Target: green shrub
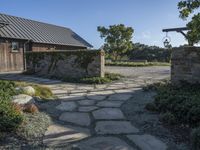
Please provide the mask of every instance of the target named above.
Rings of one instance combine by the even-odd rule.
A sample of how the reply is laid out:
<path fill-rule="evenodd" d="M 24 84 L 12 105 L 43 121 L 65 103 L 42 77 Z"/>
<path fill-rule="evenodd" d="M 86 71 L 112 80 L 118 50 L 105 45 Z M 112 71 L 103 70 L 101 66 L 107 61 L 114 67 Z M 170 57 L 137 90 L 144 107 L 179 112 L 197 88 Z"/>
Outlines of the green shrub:
<path fill-rule="evenodd" d="M 107 78 L 113 81 L 118 80 L 123 77 L 122 76 L 122 75 L 114 73 L 105 73 L 105 78 Z"/>
<path fill-rule="evenodd" d="M 162 122 L 172 125 L 177 123 L 175 122 L 177 122 L 175 117 L 172 113 L 168 112 L 163 114 L 162 114 L 160 119 L 162 120 L 160 121 L 164 121 Z"/>
<path fill-rule="evenodd" d="M 189 125 L 192 127 L 196 127 L 200 125 L 200 120 L 199 116 L 200 112 L 200 85 L 196 85 L 182 84 L 180 87 L 176 87 L 169 84 L 164 84 L 166 85 L 160 85 L 159 88 L 155 88 L 157 89 L 157 95 L 155 98 L 155 104 L 159 112 L 164 113 L 169 112 L 173 114 L 178 121 L 182 124 Z"/>
<path fill-rule="evenodd" d="M 191 141 L 193 150 L 200 150 L 200 126 L 199 128 L 193 129 L 192 133 L 191 134 Z"/>
<path fill-rule="evenodd" d="M 10 97 L 17 94 L 17 91 L 15 89 L 16 86 L 14 82 L 12 81 L 10 81 L 0 80 L 0 100 L 5 100 L 5 101 L 10 99 Z"/>
<path fill-rule="evenodd" d="M 80 83 L 94 84 L 102 84 L 111 82 L 113 80 L 109 80 L 111 79 L 104 77 L 106 78 L 100 77 L 94 77 L 90 78 L 84 78 L 80 80 L 82 82 Z"/>
<path fill-rule="evenodd" d="M 0 100 L 0 131 L 11 131 L 17 129 L 22 122 L 23 121 L 23 117 L 20 111 L 17 110 L 10 102 L 2 100 Z"/>
<path fill-rule="evenodd" d="M 157 107 L 156 107 L 155 103 L 148 103 L 147 105 L 146 103 L 145 109 L 149 111 L 157 111 Z"/>

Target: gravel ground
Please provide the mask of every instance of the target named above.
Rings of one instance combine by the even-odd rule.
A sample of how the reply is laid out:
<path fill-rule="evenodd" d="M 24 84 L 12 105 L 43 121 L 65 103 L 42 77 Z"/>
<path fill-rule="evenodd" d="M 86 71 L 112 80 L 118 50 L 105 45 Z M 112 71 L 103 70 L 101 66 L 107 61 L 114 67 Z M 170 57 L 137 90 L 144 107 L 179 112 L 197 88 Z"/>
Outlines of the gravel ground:
<path fill-rule="evenodd" d="M 170 73 L 170 67 L 168 66 L 160 66 L 144 67 L 122 67 L 110 66 L 106 66 L 106 72 L 114 73 L 118 73 L 124 76 L 131 77 L 136 77 L 140 76 L 149 77 L 153 77 L 157 76 L 165 78 L 169 77 Z"/>

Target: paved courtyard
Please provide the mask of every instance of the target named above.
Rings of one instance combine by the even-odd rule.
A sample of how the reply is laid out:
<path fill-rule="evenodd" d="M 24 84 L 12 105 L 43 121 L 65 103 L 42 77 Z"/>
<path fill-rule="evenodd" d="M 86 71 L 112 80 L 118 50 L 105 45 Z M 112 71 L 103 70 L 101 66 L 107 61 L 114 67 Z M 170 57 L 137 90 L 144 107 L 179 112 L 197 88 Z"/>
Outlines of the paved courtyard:
<path fill-rule="evenodd" d="M 42 84 L 48 86 L 57 97 L 57 100 L 46 102 L 41 102 L 39 105 L 40 109 L 50 115 L 53 119 L 53 123 L 48 128 L 44 136 L 43 141 L 44 144 L 49 147 L 64 148 L 71 144 L 74 149 L 87 150 L 166 150 L 168 146 L 165 142 L 154 136 L 142 132 L 129 121 L 124 114 L 121 108 L 125 102 L 134 98 L 135 91 L 141 91 L 143 86 L 150 83 L 159 81 L 168 77 L 169 77 L 169 67 L 149 67 L 137 69 L 136 68 L 116 67 L 107 67 L 106 71 L 117 73 L 121 73 L 128 76 L 119 81 L 103 85 L 89 85 L 65 83 L 55 80 L 44 79 L 35 77 L 19 75 L 12 75 L 2 76 L 6 79 L 13 79 Z"/>

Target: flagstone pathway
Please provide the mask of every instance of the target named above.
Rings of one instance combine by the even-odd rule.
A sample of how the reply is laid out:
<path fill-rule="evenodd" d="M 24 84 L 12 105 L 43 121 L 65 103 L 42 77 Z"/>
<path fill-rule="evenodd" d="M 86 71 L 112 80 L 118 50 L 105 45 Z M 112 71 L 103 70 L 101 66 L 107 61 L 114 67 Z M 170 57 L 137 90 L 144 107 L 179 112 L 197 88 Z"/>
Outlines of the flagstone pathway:
<path fill-rule="evenodd" d="M 150 78 L 143 77 L 137 78 L 124 78 L 123 80 L 104 85 L 92 85 L 76 84 L 64 83 L 59 81 L 39 78 L 35 77 L 19 75 L 8 75 L 3 78 L 18 80 L 43 84 L 51 88 L 52 92 L 57 96 L 57 100 L 46 102 L 41 102 L 39 106 L 41 110 L 52 116 L 53 122 L 48 128 L 43 138 L 43 142 L 47 147 L 62 148 L 67 147 L 70 143 L 74 149 L 87 150 L 167 150 L 167 145 L 163 141 L 151 135 L 141 133 L 139 129 L 132 125 L 130 121 L 126 118 L 121 109 L 121 107 L 125 102 L 133 97 L 135 91 L 141 90 L 143 85 L 161 80 L 161 76 L 154 76 Z"/>

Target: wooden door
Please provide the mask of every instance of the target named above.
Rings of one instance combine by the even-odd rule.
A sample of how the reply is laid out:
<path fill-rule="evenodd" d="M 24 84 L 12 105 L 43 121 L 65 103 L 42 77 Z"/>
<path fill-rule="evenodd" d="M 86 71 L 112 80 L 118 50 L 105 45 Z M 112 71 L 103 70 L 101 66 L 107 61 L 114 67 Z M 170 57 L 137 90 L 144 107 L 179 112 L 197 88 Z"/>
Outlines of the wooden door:
<path fill-rule="evenodd" d="M 19 43 L 19 49 L 14 51 L 12 49 L 12 42 L 1 42 L 0 45 L 0 72 L 6 72 L 23 71 L 24 69 L 23 52 L 23 44 Z"/>

